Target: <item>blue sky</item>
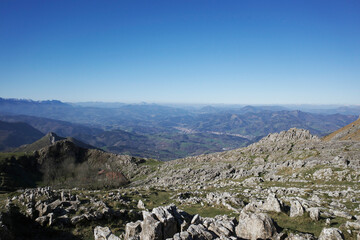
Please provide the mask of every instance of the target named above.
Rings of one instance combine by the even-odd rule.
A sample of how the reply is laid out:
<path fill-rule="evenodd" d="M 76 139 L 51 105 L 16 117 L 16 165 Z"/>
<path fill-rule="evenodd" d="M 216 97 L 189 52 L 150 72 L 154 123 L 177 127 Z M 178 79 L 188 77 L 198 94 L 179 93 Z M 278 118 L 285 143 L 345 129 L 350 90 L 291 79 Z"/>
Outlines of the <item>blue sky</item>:
<path fill-rule="evenodd" d="M 240 1 L 206 1 L 190 0 L 142 1 L 42 0 L 0 0 L 0 97 L 11 98 L 28 98 L 36 100 L 55 99 L 66 101 L 92 101 L 202 103 L 269 104 L 360 104 L 360 1 L 328 1 L 287 1 Z"/>

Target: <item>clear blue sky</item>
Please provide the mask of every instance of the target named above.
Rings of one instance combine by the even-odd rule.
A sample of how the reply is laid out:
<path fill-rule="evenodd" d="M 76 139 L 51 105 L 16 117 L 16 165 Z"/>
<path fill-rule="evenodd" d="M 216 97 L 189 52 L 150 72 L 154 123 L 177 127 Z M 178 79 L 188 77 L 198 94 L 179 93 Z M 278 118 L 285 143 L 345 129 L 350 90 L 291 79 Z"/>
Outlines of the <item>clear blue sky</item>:
<path fill-rule="evenodd" d="M 168 0 L 164 1 L 58 0 L 0 0 L 0 97 L 11 98 L 28 98 L 36 100 L 55 99 L 66 101 L 91 101 L 209 103 L 268 104 L 360 104 L 360 0 L 288 1 L 265 0 L 247 1 L 238 0 L 232 1 Z"/>

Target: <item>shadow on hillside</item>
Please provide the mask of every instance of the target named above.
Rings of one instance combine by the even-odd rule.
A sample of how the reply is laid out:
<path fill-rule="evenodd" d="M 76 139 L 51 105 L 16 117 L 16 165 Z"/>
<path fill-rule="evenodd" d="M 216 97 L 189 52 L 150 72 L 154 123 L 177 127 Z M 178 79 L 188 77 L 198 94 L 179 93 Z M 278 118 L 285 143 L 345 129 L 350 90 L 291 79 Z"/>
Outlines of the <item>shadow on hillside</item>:
<path fill-rule="evenodd" d="M 76 236 L 71 233 L 61 229 L 55 229 L 52 227 L 44 227 L 40 226 L 37 222 L 27 217 L 20 213 L 18 207 L 12 206 L 10 210 L 2 214 L 2 219 L 3 223 L 9 230 L 5 232 L 0 230 L 0 237 L 6 237 L 3 239 L 14 240 L 58 240 L 62 239 L 71 240 L 78 240 L 82 239 Z"/>

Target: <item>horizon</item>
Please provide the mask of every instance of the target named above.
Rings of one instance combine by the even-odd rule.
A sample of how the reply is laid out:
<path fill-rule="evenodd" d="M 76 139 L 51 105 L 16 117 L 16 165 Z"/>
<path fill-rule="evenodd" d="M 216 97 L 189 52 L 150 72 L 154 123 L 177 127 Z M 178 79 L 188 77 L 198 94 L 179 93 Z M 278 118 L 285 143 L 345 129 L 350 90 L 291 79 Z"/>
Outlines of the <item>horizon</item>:
<path fill-rule="evenodd" d="M 55 99 L 65 102 L 97 102 L 177 104 L 275 105 L 359 105 L 360 101 L 360 46 L 359 12 L 360 1 L 314 1 L 306 3 L 299 1 L 229 1 L 225 2 L 215 1 L 160 1 L 153 3 L 142 1 L 55 1 L 6 1 L 0 1 L 0 52 L 0 97 L 43 100 Z"/>
<path fill-rule="evenodd" d="M 328 108 L 345 107 L 360 107 L 360 104 L 300 104 L 293 104 L 289 103 L 281 104 L 261 103 L 257 104 L 245 103 L 236 103 L 232 104 L 222 103 L 199 103 L 193 102 L 195 103 L 177 102 L 143 102 L 145 101 L 137 102 L 120 102 L 92 101 L 74 102 L 64 101 L 57 99 L 42 99 L 44 100 L 25 98 L 5 98 L 0 96 L 0 99 L 6 100 L 25 101 L 37 102 L 39 103 L 43 102 L 56 101 L 67 104 L 81 105 L 82 104 L 108 104 L 141 105 L 160 105 L 169 106 L 173 105 L 175 106 L 179 105 L 184 106 L 215 106 L 213 107 L 222 106 L 245 107 L 278 107 L 297 107 L 295 106 L 302 107 L 319 107 L 324 109 Z"/>

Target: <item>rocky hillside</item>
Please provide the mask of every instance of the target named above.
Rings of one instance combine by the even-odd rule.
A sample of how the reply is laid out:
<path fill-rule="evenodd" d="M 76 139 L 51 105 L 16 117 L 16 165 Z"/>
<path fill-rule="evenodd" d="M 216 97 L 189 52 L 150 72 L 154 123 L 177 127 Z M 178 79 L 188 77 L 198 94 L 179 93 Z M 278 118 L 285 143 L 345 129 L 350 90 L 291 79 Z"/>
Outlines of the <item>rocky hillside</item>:
<path fill-rule="evenodd" d="M 169 162 L 160 162 L 153 160 L 134 158 L 105 153 L 98 150 L 78 151 L 72 150 L 71 144 L 60 143 L 51 147 L 60 151 L 39 151 L 39 159 L 59 159 L 52 152 L 68 157 L 61 152 L 69 150 L 79 161 L 70 166 L 82 166 L 84 158 L 90 163 L 99 163 L 121 171 L 131 183 L 114 189 L 89 190 L 76 188 L 72 189 L 30 189 L 4 195 L 2 202 L 4 216 L 14 216 L 8 212 L 14 211 L 31 223 L 38 239 L 60 239 L 65 235 L 69 239 L 237 239 L 308 239 L 358 239 L 360 235 L 360 186 L 360 142 L 348 140 L 342 141 L 323 141 L 306 130 L 292 128 L 290 130 L 268 135 L 256 143 L 244 148 L 218 153 L 185 158 Z M 22 231 L 9 231 L 17 227 L 6 219 L 13 219 L 8 217 L 3 219 L 2 233 L 19 240 L 29 228 L 16 226 Z M 55 236 L 49 231 L 61 231 Z"/>
<path fill-rule="evenodd" d="M 336 131 L 328 135 L 323 138 L 324 141 L 341 140 L 349 140 L 360 141 L 360 117 L 359 119 Z"/>

